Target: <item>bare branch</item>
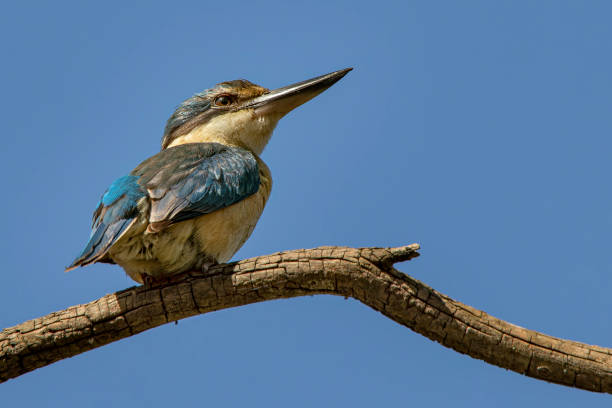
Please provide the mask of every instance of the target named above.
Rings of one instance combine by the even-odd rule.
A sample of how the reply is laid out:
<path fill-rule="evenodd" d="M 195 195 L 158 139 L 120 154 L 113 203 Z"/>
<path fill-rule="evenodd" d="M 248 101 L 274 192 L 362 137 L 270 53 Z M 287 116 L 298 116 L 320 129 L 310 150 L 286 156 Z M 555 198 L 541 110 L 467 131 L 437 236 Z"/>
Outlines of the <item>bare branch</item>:
<path fill-rule="evenodd" d="M 318 294 L 328 294 L 353 297 L 395 321 L 447 347 L 498 366 L 539 379 L 592 391 L 612 393 L 612 349 L 555 338 L 510 324 L 452 299 L 393 268 L 393 264 L 418 256 L 418 244 L 395 248 L 362 248 L 328 247 L 282 252 L 215 267 L 206 274 L 193 273 L 177 277 L 149 288 L 139 286 L 108 295 L 84 305 L 79 305 L 5 329 L 0 334 L 0 381 L 5 381 L 35 369 L 161 325 L 198 314 L 268 300 Z"/>

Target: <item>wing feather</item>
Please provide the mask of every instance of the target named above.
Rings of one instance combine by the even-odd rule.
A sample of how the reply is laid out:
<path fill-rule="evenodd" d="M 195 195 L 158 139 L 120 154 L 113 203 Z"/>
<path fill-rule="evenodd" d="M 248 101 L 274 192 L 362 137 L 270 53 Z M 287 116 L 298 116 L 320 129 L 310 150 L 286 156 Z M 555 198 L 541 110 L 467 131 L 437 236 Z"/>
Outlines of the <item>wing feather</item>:
<path fill-rule="evenodd" d="M 139 182 L 149 193 L 151 204 L 150 222 L 165 226 L 215 211 L 235 203 L 255 193 L 259 187 L 259 170 L 256 158 L 253 154 L 243 149 L 214 143 L 195 143 L 181 145 L 167 149 L 141 164 L 132 174 L 139 177 Z"/>
<path fill-rule="evenodd" d="M 103 195 L 97 208 L 94 213 L 90 238 L 84 249 L 66 269 L 68 271 L 79 266 L 84 266 L 100 260 L 104 257 L 111 246 L 126 233 L 136 220 L 138 215 L 138 201 L 145 197 L 145 193 L 137 182 L 137 178 L 133 176 L 125 176 L 116 180 Z"/>

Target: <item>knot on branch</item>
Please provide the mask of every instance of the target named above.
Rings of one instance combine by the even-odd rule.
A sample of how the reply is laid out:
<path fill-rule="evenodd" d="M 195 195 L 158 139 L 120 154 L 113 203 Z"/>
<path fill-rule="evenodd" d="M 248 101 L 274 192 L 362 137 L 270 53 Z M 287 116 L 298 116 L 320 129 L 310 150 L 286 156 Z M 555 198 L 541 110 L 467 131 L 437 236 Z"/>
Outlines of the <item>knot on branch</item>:
<path fill-rule="evenodd" d="M 417 242 L 412 244 L 398 247 L 388 248 L 372 248 L 371 251 L 373 256 L 371 260 L 374 263 L 385 269 L 389 269 L 396 263 L 407 261 L 420 256 L 419 252 L 420 246 Z"/>

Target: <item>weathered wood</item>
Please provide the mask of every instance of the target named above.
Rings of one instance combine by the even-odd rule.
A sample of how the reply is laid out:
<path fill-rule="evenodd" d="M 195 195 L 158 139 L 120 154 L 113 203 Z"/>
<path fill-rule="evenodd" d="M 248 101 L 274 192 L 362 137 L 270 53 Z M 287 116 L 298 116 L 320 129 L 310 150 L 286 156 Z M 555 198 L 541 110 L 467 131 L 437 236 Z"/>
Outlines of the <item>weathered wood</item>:
<path fill-rule="evenodd" d="M 353 297 L 399 323 L 445 346 L 495 365 L 535 378 L 591 391 L 612 393 L 612 349 L 555 338 L 510 324 L 452 299 L 393 268 L 393 264 L 418 256 L 418 244 L 395 248 L 366 248 L 324 247 L 283 252 L 214 267 L 207 274 L 197 273 L 186 274 L 148 288 L 139 286 L 108 295 L 84 305 L 79 305 L 5 329 L 0 334 L 0 383 L 57 361 L 164 324 L 195 315 L 236 306 L 275 299 L 317 294 L 328 294 Z"/>

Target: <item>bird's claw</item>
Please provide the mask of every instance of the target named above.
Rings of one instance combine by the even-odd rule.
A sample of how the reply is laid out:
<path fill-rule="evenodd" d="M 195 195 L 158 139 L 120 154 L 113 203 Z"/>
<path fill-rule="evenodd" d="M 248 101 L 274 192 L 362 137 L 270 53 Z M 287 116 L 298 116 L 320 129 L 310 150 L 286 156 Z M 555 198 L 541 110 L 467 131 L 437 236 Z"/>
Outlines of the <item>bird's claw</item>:
<path fill-rule="evenodd" d="M 155 279 L 150 275 L 146 274 L 141 274 L 141 278 L 145 289 L 150 289 L 153 285 L 155 283 Z"/>
<path fill-rule="evenodd" d="M 218 263 L 211 261 L 205 261 L 207 262 L 203 262 L 201 268 L 202 273 L 207 274 L 212 266 L 214 266 Z"/>

